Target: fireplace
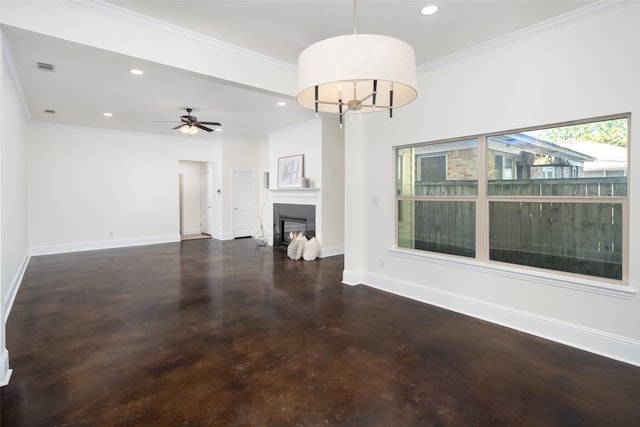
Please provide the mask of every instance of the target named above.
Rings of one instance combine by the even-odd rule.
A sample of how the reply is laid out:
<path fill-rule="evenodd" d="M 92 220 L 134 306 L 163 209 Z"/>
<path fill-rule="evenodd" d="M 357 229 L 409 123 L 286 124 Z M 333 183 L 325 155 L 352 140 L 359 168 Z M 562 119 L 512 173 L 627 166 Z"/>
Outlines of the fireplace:
<path fill-rule="evenodd" d="M 308 239 L 315 236 L 315 205 L 281 204 L 277 203 L 273 205 L 273 243 L 274 247 L 281 246 L 287 246 L 293 238 L 295 238 L 299 233 L 303 233 Z"/>
<path fill-rule="evenodd" d="M 281 226 L 280 228 L 283 232 L 281 236 L 281 244 L 287 245 L 296 237 L 300 234 L 302 234 L 306 236 L 308 232 L 307 227 L 307 222 L 306 218 L 293 218 L 281 216 L 280 219 Z"/>

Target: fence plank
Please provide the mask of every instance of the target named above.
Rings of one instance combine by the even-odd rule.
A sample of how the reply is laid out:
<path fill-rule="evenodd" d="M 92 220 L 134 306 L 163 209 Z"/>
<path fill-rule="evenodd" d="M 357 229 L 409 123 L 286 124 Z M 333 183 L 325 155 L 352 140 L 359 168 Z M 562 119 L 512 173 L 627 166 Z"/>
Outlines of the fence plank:
<path fill-rule="evenodd" d="M 536 193 L 570 196 L 600 195 L 604 199 L 596 203 L 531 202 L 489 201 L 489 259 L 510 263 L 617 279 L 622 279 L 622 203 L 606 203 L 605 198 L 613 195 L 620 196 L 626 194 L 626 177 L 593 179 L 510 181 L 488 181 L 488 191 L 493 195 L 529 196 Z M 475 234 L 475 204 L 470 201 L 416 201 L 416 248 L 445 253 L 474 256 Z M 475 182 L 416 183 L 416 191 L 423 195 L 450 196 L 454 194 L 477 194 L 477 186 Z"/>

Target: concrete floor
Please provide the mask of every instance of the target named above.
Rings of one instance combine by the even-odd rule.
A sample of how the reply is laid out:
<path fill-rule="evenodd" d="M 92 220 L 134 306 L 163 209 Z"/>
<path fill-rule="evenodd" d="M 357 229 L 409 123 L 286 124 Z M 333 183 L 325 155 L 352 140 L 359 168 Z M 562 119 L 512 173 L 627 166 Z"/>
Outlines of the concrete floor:
<path fill-rule="evenodd" d="M 209 239 L 140 247 L 38 257 L 32 258 L 7 323 L 7 342 L 13 374 L 10 384 L 2 389 L 1 426 L 142 426 L 146 425 L 257 426 L 632 426 L 640 420 L 640 368 L 634 367 L 465 316 L 361 286 L 351 287 L 340 284 L 344 260 L 338 256 L 306 262 L 287 259 L 285 250 L 254 246 L 253 238 L 225 242 Z"/>

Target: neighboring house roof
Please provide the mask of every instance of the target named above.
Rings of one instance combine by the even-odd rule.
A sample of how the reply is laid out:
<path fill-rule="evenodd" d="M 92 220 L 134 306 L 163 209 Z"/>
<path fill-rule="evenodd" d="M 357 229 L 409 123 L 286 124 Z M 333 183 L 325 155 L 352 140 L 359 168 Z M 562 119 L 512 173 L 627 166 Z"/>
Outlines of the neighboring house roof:
<path fill-rule="evenodd" d="M 591 156 L 598 160 L 605 161 L 627 161 L 627 148 L 608 144 L 588 141 L 576 141 L 578 142 L 564 143 L 560 143 L 559 145 Z"/>
<path fill-rule="evenodd" d="M 618 164 L 620 169 L 626 169 L 627 159 L 627 148 L 600 143 L 585 141 L 555 144 L 523 133 L 514 133 L 512 134 L 496 135 L 489 137 L 489 143 L 493 142 L 501 144 L 500 151 L 507 151 L 515 154 L 526 151 L 536 155 L 559 157 L 574 162 L 589 164 L 591 168 L 597 165 L 607 164 L 607 170 L 615 170 Z M 428 144 L 416 147 L 416 154 L 434 154 L 453 149 L 459 150 L 464 149 L 477 149 L 477 143 L 475 139 L 470 139 L 439 144 Z M 603 170 L 598 166 L 599 170 Z"/>
<path fill-rule="evenodd" d="M 584 153 L 594 157 L 593 161 L 586 162 L 584 168 L 586 172 L 592 171 L 611 170 L 627 170 L 627 148 L 608 144 L 589 141 L 575 141 L 577 142 L 563 143 L 559 144 L 564 147 Z"/>
<path fill-rule="evenodd" d="M 503 144 L 508 147 L 511 146 L 517 147 L 518 150 L 523 150 L 540 155 L 545 155 L 564 158 L 568 160 L 580 162 L 592 161 L 596 158 L 583 152 L 576 151 L 571 148 L 545 141 L 523 133 L 512 133 L 514 134 L 497 135 L 489 137 L 491 141 L 495 141 Z"/>

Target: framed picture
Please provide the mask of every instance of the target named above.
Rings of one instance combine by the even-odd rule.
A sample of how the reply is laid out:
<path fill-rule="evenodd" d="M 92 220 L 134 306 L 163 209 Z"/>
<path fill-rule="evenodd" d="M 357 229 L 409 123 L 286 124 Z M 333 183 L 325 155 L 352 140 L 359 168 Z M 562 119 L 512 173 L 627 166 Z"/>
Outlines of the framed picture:
<path fill-rule="evenodd" d="M 304 172 L 304 154 L 278 158 L 278 188 L 302 188 L 302 179 Z"/>

